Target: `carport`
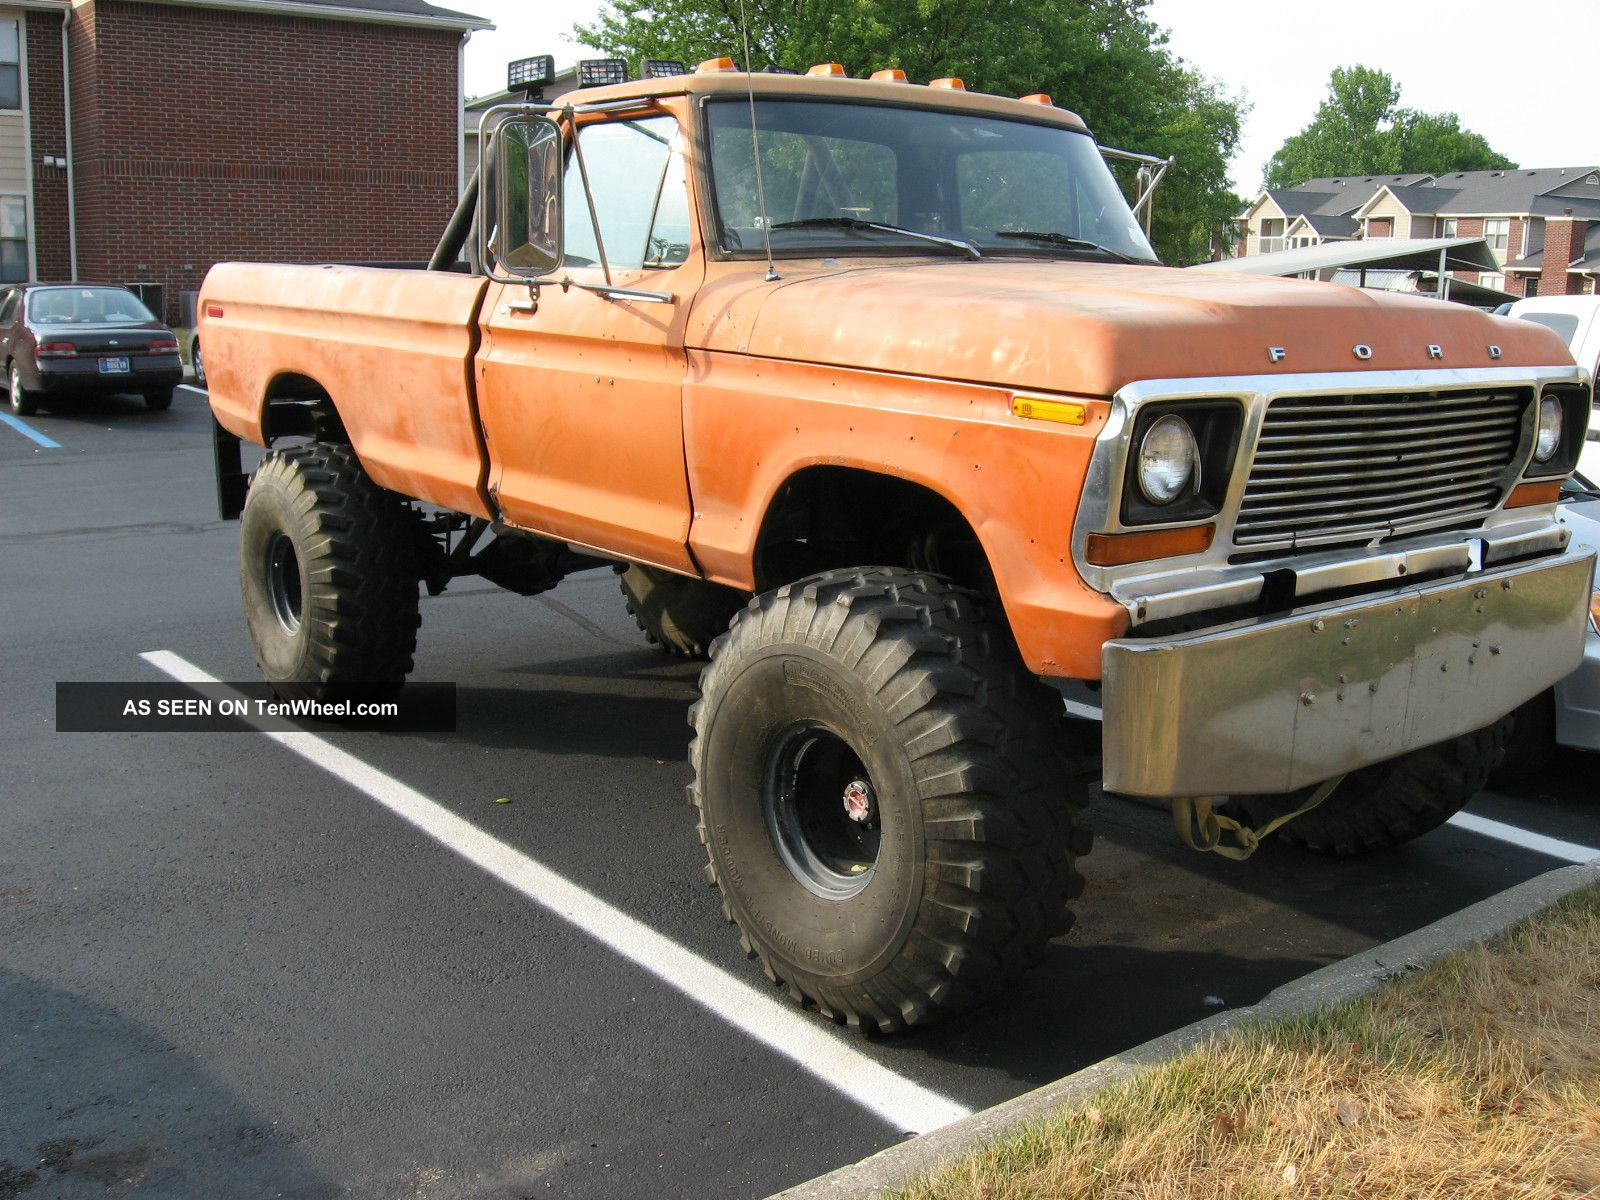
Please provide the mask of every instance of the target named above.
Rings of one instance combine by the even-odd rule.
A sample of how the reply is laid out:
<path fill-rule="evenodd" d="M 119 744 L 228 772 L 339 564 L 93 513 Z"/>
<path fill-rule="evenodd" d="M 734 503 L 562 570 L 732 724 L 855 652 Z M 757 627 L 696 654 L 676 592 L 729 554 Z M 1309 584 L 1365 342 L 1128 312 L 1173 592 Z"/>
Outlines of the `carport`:
<path fill-rule="evenodd" d="M 1439 298 L 1487 308 L 1518 297 L 1498 290 L 1449 278 L 1450 270 L 1497 273 L 1503 270 L 1484 237 L 1471 238 L 1379 239 L 1328 242 L 1318 245 L 1199 264 L 1189 269 L 1332 280 L 1339 271 L 1355 271 L 1357 286 L 1369 287 L 1369 274 L 1384 272 L 1384 280 L 1393 281 L 1395 272 L 1417 275 L 1417 291 L 1421 292 L 1422 273 L 1431 271 L 1434 285 L 1430 292 Z"/>

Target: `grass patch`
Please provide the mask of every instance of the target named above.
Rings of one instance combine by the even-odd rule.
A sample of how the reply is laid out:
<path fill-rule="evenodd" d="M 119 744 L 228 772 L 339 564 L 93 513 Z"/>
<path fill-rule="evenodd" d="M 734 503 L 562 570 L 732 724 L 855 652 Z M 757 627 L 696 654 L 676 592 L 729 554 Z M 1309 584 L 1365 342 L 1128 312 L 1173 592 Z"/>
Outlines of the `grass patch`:
<path fill-rule="evenodd" d="M 1094 1095 L 1085 1104 L 994 1143 L 896 1196 L 901 1200 L 1036 1200 L 1290 1197 L 1471 1199 L 1600 1197 L 1600 888 L 1584 889 L 1480 947 L 1446 956 L 1421 973 L 1389 982 L 1370 995 L 1302 1019 L 1250 1025 Z"/>

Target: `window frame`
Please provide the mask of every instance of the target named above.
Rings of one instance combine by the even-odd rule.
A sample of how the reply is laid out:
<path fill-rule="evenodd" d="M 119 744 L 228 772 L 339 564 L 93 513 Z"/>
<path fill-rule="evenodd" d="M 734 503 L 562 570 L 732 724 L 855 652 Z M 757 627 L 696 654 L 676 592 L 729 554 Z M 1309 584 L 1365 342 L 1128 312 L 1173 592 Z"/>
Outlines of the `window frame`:
<path fill-rule="evenodd" d="M 3 57 L 4 52 L 0 50 L 0 73 L 9 68 L 16 72 L 16 105 L 10 105 L 0 102 L 0 113 L 19 113 L 26 110 L 26 92 L 23 68 L 24 54 L 23 40 L 24 26 L 20 17 L 0 17 L 0 30 L 8 24 L 14 28 L 16 48 L 14 59 Z"/>
<path fill-rule="evenodd" d="M 1485 218 L 1482 223 L 1482 230 L 1481 235 L 1493 251 L 1508 252 L 1509 238 L 1511 222 L 1510 218 Z M 1491 226 L 1501 227 L 1499 232 L 1491 233 Z"/>

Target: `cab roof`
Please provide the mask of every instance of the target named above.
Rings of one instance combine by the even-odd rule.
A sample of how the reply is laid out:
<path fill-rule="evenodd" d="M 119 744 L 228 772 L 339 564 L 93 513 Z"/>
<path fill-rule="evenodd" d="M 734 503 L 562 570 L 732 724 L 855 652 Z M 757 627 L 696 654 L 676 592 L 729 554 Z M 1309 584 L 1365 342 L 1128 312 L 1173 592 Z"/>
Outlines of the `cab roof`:
<path fill-rule="evenodd" d="M 1088 134 L 1086 123 L 1074 112 L 1054 106 L 976 92 L 914 84 L 839 77 L 715 71 L 652 79 L 645 79 L 569 92 L 553 107 L 602 103 L 644 97 L 735 95 L 744 96 L 752 92 L 758 97 L 783 97 L 813 100 L 850 100 L 867 103 L 893 103 L 1053 124 Z"/>

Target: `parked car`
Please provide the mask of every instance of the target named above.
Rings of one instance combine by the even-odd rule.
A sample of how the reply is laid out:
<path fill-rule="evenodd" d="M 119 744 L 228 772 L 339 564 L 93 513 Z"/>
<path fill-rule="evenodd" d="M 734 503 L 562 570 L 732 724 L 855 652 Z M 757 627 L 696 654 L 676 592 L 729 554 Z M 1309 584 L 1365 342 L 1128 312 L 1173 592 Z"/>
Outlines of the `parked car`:
<path fill-rule="evenodd" d="M 1517 710 L 1503 761 L 1493 777 L 1496 783 L 1510 784 L 1534 775 L 1548 763 L 1558 745 L 1589 751 L 1600 751 L 1600 579 L 1591 601 L 1590 625 L 1582 665 L 1573 673 Z M 1560 519 L 1572 532 L 1572 546 L 1600 548 L 1600 487 L 1583 475 L 1574 475 L 1564 483 Z"/>
<path fill-rule="evenodd" d="M 167 410 L 183 372 L 176 336 L 130 290 L 118 286 L 29 283 L 0 289 L 0 352 L 3 356 L 11 412 L 26 416 L 58 397 L 116 393 L 140 393 L 151 410 Z"/>
<path fill-rule="evenodd" d="M 1532 297 L 1514 302 L 1506 315 L 1539 324 L 1551 329 L 1563 338 L 1578 365 L 1590 373 L 1591 378 L 1600 378 L 1600 295 Z M 1591 479 L 1600 479 L 1600 425 L 1592 417 L 1587 439 L 1578 468 Z"/>

